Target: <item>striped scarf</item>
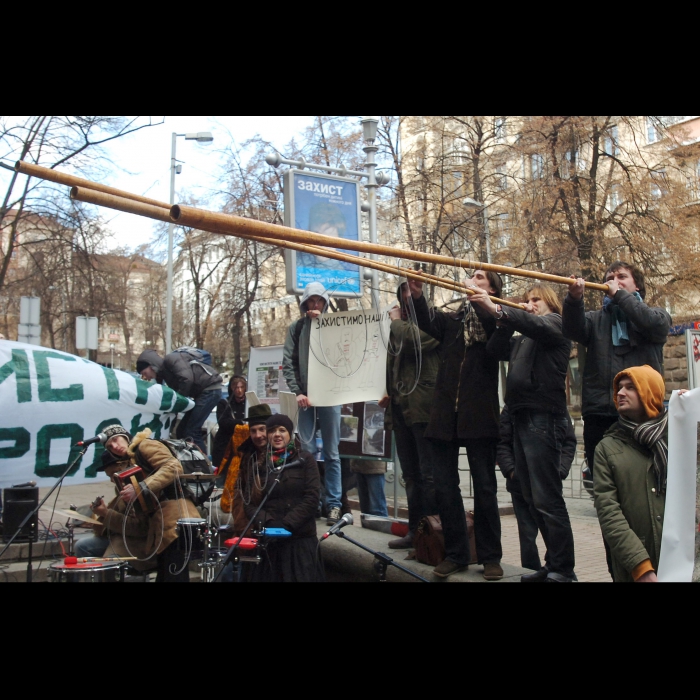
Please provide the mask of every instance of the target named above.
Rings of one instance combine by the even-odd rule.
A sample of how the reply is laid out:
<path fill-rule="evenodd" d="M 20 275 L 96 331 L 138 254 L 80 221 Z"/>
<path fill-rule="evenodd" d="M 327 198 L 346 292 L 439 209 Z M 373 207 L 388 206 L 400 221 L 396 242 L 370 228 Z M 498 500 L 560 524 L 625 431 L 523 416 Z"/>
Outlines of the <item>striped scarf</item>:
<path fill-rule="evenodd" d="M 666 491 L 668 453 L 667 438 L 667 422 L 668 414 L 666 409 L 656 417 L 649 421 L 637 424 L 620 416 L 619 421 L 622 426 L 631 433 L 634 440 L 652 452 L 656 481 L 656 493 L 657 497 Z"/>
<path fill-rule="evenodd" d="M 465 345 L 467 348 L 477 342 L 484 343 L 488 342 L 488 337 L 478 316 L 472 304 L 465 301 L 465 313 L 463 321 L 464 325 L 464 335 Z"/>

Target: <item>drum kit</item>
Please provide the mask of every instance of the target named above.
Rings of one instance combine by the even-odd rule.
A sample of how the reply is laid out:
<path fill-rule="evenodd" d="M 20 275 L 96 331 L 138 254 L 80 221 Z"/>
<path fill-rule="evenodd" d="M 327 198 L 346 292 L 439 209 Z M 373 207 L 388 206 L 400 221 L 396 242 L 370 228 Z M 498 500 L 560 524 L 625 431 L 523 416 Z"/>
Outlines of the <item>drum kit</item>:
<path fill-rule="evenodd" d="M 212 582 L 219 572 L 229 550 L 216 546 L 220 538 L 215 537 L 218 533 L 225 534 L 226 526 L 218 527 L 210 523 L 204 518 L 180 518 L 176 525 L 178 549 L 183 553 L 187 562 L 196 561 L 201 571 L 201 582 Z M 125 582 L 130 558 L 123 559 L 94 558 L 77 560 L 73 557 L 67 557 L 64 561 L 51 564 L 48 570 L 48 581 L 53 582 Z M 74 510 L 57 511 L 73 520 L 94 524 L 99 522 L 94 516 L 90 517 L 81 514 Z M 215 475 L 194 473 L 179 477 L 195 481 L 195 486 L 199 488 L 201 482 L 216 479 Z M 247 545 L 244 561 L 260 561 Z M 70 549 L 72 552 L 72 537 L 70 537 Z M 226 544 L 231 547 L 232 541 L 228 540 Z M 70 531 L 73 523 L 69 519 Z"/>

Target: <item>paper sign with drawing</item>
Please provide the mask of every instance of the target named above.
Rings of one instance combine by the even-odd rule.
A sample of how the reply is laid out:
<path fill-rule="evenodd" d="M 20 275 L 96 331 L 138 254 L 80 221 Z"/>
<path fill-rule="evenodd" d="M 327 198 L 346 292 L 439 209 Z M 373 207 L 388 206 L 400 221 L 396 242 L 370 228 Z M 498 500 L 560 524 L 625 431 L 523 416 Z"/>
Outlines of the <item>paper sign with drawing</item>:
<path fill-rule="evenodd" d="M 343 404 L 379 400 L 385 395 L 386 375 L 386 359 L 390 322 L 387 307 L 380 312 L 374 309 L 327 314 L 313 320 L 311 328 L 308 374 L 308 398 L 313 406 L 333 406 Z"/>

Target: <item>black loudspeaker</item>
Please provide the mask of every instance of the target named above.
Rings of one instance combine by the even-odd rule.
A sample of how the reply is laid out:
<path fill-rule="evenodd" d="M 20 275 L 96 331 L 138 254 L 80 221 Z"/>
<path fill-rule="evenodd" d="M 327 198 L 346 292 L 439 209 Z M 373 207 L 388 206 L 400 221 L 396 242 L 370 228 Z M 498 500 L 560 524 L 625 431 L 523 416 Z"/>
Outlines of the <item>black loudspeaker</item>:
<path fill-rule="evenodd" d="M 38 506 L 39 487 L 31 487 L 29 488 L 5 488 L 3 494 L 3 540 L 6 544 L 10 540 L 26 517 Z M 33 516 L 25 525 L 19 535 L 15 538 L 14 542 L 29 542 L 32 522 L 34 523 L 34 542 L 38 542 L 38 515 L 36 511 Z"/>

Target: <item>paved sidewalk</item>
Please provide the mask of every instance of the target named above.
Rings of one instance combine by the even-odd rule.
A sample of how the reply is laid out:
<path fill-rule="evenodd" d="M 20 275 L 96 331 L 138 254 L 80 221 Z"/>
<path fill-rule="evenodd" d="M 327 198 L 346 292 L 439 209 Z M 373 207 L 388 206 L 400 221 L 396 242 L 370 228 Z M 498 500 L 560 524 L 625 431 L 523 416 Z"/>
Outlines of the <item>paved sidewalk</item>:
<path fill-rule="evenodd" d="M 581 498 L 565 498 L 571 521 L 575 542 L 576 572 L 580 582 L 610 582 L 611 578 L 607 570 L 604 548 L 596 514 L 592 501 L 588 496 Z M 505 565 L 520 567 L 519 543 L 515 516 L 511 514 L 511 499 L 505 488 L 505 480 L 498 473 L 498 498 L 501 511 L 503 559 Z M 79 506 L 88 504 L 98 496 L 104 495 L 108 501 L 113 491 L 112 485 L 108 481 L 75 486 L 64 486 L 58 494 L 57 508 L 67 510 L 71 503 Z M 473 510 L 473 501 L 470 497 L 469 473 L 467 469 L 461 471 L 462 477 L 462 490 L 466 509 Z M 572 469 L 572 476 L 574 480 L 570 485 L 565 482 L 565 495 L 572 492 L 578 479 L 577 464 Z M 47 526 L 50 513 L 45 509 L 53 505 L 55 492 L 40 514 L 40 518 Z M 63 516 L 57 515 L 54 520 L 54 527 L 60 527 L 66 521 Z M 402 509 L 406 507 L 405 497 L 397 497 L 397 506 Z M 393 515 L 393 498 L 388 497 L 389 512 Z M 544 557 L 544 548 L 540 538 L 538 541 L 541 557 Z M 42 499 L 49 489 L 40 489 L 39 499 Z M 356 495 L 350 492 L 350 500 L 356 500 Z M 86 533 L 84 529 L 79 528 L 76 533 Z M 360 519 L 357 512 L 357 523 Z"/>

